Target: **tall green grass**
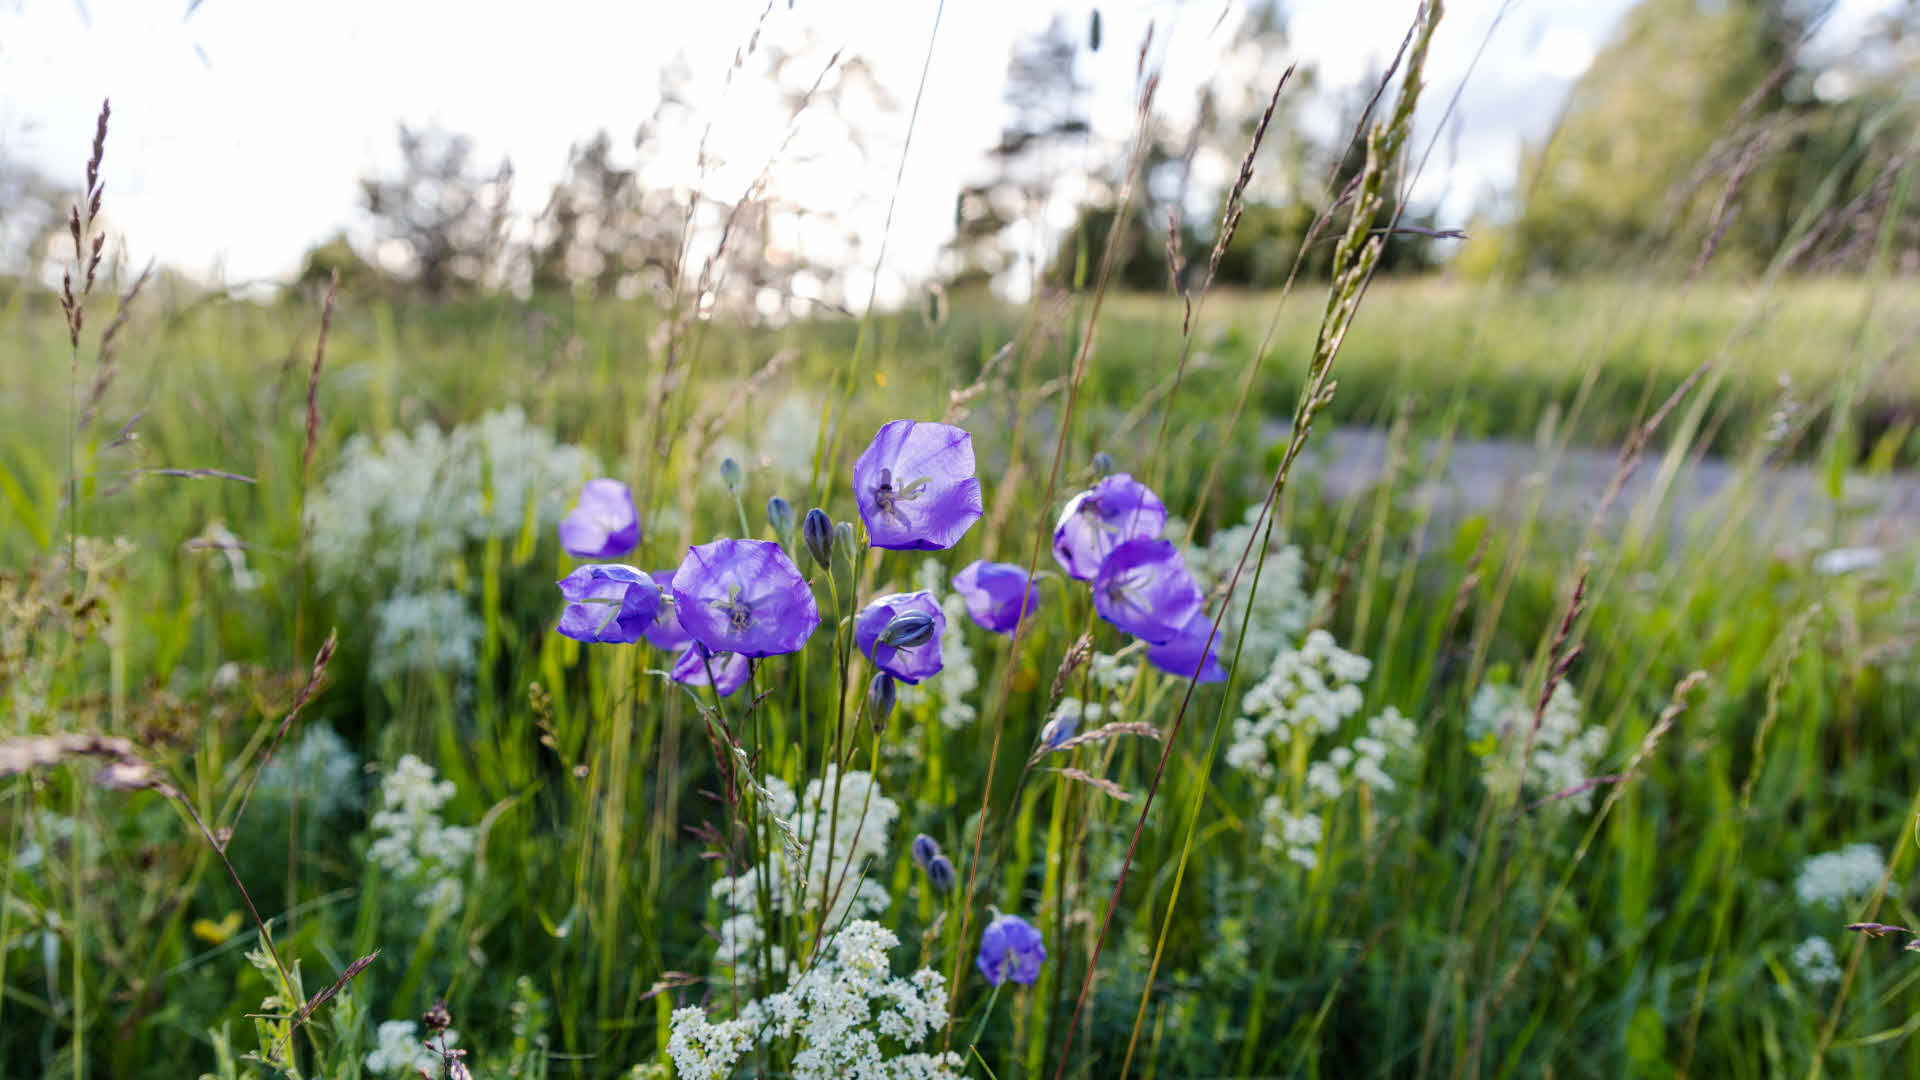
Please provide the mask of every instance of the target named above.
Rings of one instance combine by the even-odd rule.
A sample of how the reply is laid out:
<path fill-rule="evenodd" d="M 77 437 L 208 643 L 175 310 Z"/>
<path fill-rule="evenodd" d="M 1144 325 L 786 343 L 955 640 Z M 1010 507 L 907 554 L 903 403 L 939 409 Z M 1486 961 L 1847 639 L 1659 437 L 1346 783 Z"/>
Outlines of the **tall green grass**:
<path fill-rule="evenodd" d="M 80 765 L 0 777 L 0 1070 L 7 1075 L 361 1075 L 380 1021 L 413 1018 L 444 997 L 475 1075 L 611 1076 L 661 1062 L 670 1010 L 733 993 L 711 980 L 714 869 L 697 830 L 727 827 L 701 704 L 654 674 L 664 660 L 641 645 L 587 649 L 549 633 L 564 556 L 533 525 L 470 543 L 440 574 L 472 602 L 484 628 L 473 673 L 376 676 L 370 597 L 317 582 L 302 512 L 353 436 L 454 427 L 508 403 L 634 484 L 650 526 L 636 565 L 672 566 L 687 543 L 765 526 L 742 510 L 778 493 L 801 508 L 840 485 L 851 452 L 882 421 L 962 410 L 980 448 L 989 514 L 959 551 L 935 556 L 947 577 L 976 554 L 1025 559 L 1102 452 L 1156 487 L 1203 541 L 1277 493 L 1271 546 L 1300 545 L 1317 626 L 1372 661 L 1359 719 L 1393 706 L 1419 726 L 1418 752 L 1389 789 L 1354 788 L 1328 806 L 1313 868 L 1276 853 L 1260 819 L 1263 799 L 1304 787 L 1306 744 L 1269 779 L 1224 764 L 1219 747 L 1259 670 L 1198 691 L 1148 672 L 1111 691 L 1068 664 L 1069 691 L 1170 737 L 1114 739 L 1077 748 L 1070 763 L 1129 797 L 1026 763 L 1076 638 L 1110 654 L 1125 643 L 1059 580 L 1016 647 L 975 635 L 978 719 L 955 730 L 914 704 L 853 751 L 903 808 L 883 866 L 901 963 L 958 973 L 954 1029 L 976 1075 L 1403 1075 L 1916 1073 L 1912 959 L 1890 940 L 1844 935 L 1845 922 L 1920 923 L 1905 888 L 1919 791 L 1911 549 L 1852 575 L 1813 574 L 1811 555 L 1850 536 L 1849 481 L 1914 460 L 1911 296 L 1876 281 L 1694 286 L 1593 282 L 1503 290 L 1432 281 L 1377 284 L 1333 356 L 1362 275 L 1337 284 L 1330 306 L 1299 296 L 1212 297 L 1175 390 L 1181 307 L 1164 299 L 1117 296 L 1012 310 L 969 303 L 939 322 L 912 313 L 744 330 L 716 321 L 677 325 L 678 352 L 656 348 L 669 314 L 639 306 L 502 300 L 441 309 L 340 302 L 326 341 L 312 473 L 302 464 L 319 305 L 215 302 L 134 312 L 101 428 L 77 448 L 79 500 L 65 505 L 71 383 L 59 314 L 19 300 L 4 314 L 0 662 L 9 737 L 84 730 L 128 737 L 181 793 L 103 790 Z M 442 815 L 475 831 L 460 909 L 426 908 L 367 859 L 376 776 L 347 783 L 350 811 L 328 819 L 318 786 L 238 807 L 330 631 L 341 643 L 288 740 L 325 721 L 379 774 L 415 753 L 455 786 Z M 1473 699 L 1495 681 L 1530 705 L 1564 680 L 1608 737 L 1591 790 L 1543 801 L 1489 770 L 1498 749 L 1467 731 Z M 823 756 L 842 669 L 822 640 L 753 711 L 767 770 L 795 781 Z M 1655 479 L 1610 513 L 1569 515 L 1551 469 L 1574 448 L 1645 439 L 1634 466 Z M 1386 428 L 1387 467 L 1355 493 L 1328 495 L 1292 439 L 1303 419 Z M 987 904 L 1033 918 L 1051 953 L 1039 983 L 990 994 L 970 965 Z M 750 461 L 738 503 L 716 479 L 724 439 L 751 444 L 788 396 L 823 412 L 820 460 Z M 1497 435 L 1531 447 L 1532 476 L 1465 478 L 1501 490 L 1492 511 L 1457 514 L 1434 501 L 1455 445 Z M 1857 841 L 1887 853 L 1884 889 L 1828 909 L 1794 895 L 1803 859 Z M 1828 501 L 1782 545 L 1768 475 L 1797 459 L 1824 467 Z M 924 830 L 979 877 L 971 909 L 917 884 L 905 840 Z M 872 554 L 823 593 L 835 608 L 915 578 L 918 559 Z M 226 850 L 290 971 L 262 951 L 216 853 L 180 806 L 215 826 L 239 821 Z M 1711 451 L 1735 458 L 1741 476 L 1702 511 L 1672 497 L 1689 461 Z M 1790 956 L 1809 935 L 1836 941 L 1845 975 L 1835 986 L 1809 983 Z M 259 585 L 239 590 L 221 552 L 190 543 L 218 519 L 241 540 Z M 376 949 L 380 956 L 304 1025 L 284 1015 Z M 117 563 L 67 539 L 69 511 L 82 534 L 131 542 Z"/>

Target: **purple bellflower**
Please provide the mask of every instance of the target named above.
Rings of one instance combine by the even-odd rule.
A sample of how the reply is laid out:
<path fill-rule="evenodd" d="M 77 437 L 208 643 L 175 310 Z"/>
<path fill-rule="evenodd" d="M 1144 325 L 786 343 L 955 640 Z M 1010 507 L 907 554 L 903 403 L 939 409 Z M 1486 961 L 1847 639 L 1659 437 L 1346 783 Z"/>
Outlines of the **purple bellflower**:
<path fill-rule="evenodd" d="M 916 684 L 939 672 L 942 667 L 940 639 L 947 629 L 944 613 L 928 591 L 921 591 L 878 596 L 862 610 L 855 620 L 855 643 L 881 671 L 903 682 Z M 931 633 L 926 633 L 924 623 L 931 623 Z"/>
<path fill-rule="evenodd" d="M 735 653 L 754 658 L 797 652 L 819 624 L 819 616 L 815 598 L 790 557 L 776 542 L 723 539 L 692 547 L 672 578 L 672 592 L 679 623 L 688 635 L 712 653 Z"/>
<path fill-rule="evenodd" d="M 1012 564 L 981 561 L 970 563 L 952 579 L 952 585 L 964 598 L 970 617 L 982 628 L 997 633 L 1011 633 L 1023 616 L 1036 610 L 1039 600 L 1038 591 L 1023 568 Z"/>
<path fill-rule="evenodd" d="M 578 568 L 557 583 L 567 603 L 556 630 L 564 636 L 588 643 L 630 643 L 639 640 L 663 606 L 661 592 L 654 580 L 635 568 L 621 564 L 588 564 Z"/>
<path fill-rule="evenodd" d="M 593 559 L 613 559 L 626 555 L 638 545 L 641 533 L 639 519 L 628 486 L 616 480 L 601 478 L 587 481 L 583 486 L 577 503 L 561 520 L 558 527 L 559 539 L 564 550 L 575 557 Z"/>
<path fill-rule="evenodd" d="M 748 681 L 751 671 L 751 660 L 738 653 L 710 653 L 697 642 L 691 642 L 677 657 L 669 676 L 673 681 L 690 686 L 712 685 L 719 696 L 728 697 Z"/>
<path fill-rule="evenodd" d="M 1065 506 L 1054 531 L 1053 554 L 1071 578 L 1084 581 L 1095 579 L 1108 553 L 1121 543 L 1136 538 L 1159 538 L 1165 529 L 1166 507 L 1152 490 L 1122 472 L 1105 477 L 1089 489 L 1074 496 Z"/>
<path fill-rule="evenodd" d="M 999 986 L 1008 979 L 1029 986 L 1037 980 L 1041 966 L 1047 955 L 1040 932 L 1025 920 L 1016 915 L 1000 915 L 989 924 L 982 935 L 977 967 L 993 985 Z"/>
<path fill-rule="evenodd" d="M 1213 632 L 1213 618 L 1201 610 L 1191 617 L 1172 640 L 1164 643 L 1149 645 L 1146 658 L 1155 666 L 1168 673 L 1206 683 L 1225 681 L 1227 674 L 1218 657 L 1218 647 L 1226 632 L 1225 626 L 1209 648 L 1208 639 Z"/>
<path fill-rule="evenodd" d="M 1157 646 L 1173 641 L 1202 607 L 1203 597 L 1176 546 L 1167 540 L 1132 539 L 1115 546 L 1103 562 L 1093 584 L 1094 605 L 1099 615 L 1118 628 Z"/>
<path fill-rule="evenodd" d="M 644 629 L 643 636 L 652 646 L 667 652 L 675 652 L 683 648 L 693 640 L 680 624 L 676 605 L 672 603 L 671 588 L 674 570 L 651 571 L 650 576 L 663 592 L 663 603 L 653 622 Z"/>
<path fill-rule="evenodd" d="M 884 424 L 853 466 L 853 483 L 856 500 L 873 547 L 898 550 L 941 550 L 953 547 L 984 511 L 970 433 L 951 425 L 901 419 Z"/>

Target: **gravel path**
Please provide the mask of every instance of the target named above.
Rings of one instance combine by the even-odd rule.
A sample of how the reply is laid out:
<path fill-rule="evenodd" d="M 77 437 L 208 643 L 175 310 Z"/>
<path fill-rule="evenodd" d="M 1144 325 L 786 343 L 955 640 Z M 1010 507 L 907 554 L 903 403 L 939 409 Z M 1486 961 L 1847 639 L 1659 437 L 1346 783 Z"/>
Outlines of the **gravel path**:
<path fill-rule="evenodd" d="M 1525 511 L 1535 484 L 1546 484 L 1543 512 L 1549 517 L 1582 526 L 1591 518 L 1616 470 L 1617 453 L 1570 447 L 1551 460 L 1535 452 L 1533 445 L 1505 440 L 1455 441 L 1436 476 L 1429 461 L 1439 448 L 1429 443 L 1418 450 L 1412 468 L 1429 473 L 1416 497 L 1435 497 L 1436 518 L 1452 521 L 1476 513 L 1517 514 Z M 1770 467 L 1758 475 L 1762 505 L 1773 507 L 1770 513 L 1747 513 L 1740 518 L 1765 540 L 1799 552 L 1843 546 L 1903 547 L 1920 539 L 1920 472 L 1907 471 L 1876 477 L 1849 475 L 1840 501 L 1828 498 L 1822 473 L 1810 465 L 1793 464 Z M 1315 477 L 1329 496 L 1340 498 L 1364 491 L 1378 483 L 1386 456 L 1387 432 L 1370 428 L 1338 428 L 1314 433 L 1294 475 Z M 1738 465 L 1723 459 L 1709 458 L 1680 465 L 1670 484 L 1675 516 L 1682 532 L 1715 527 L 1742 476 Z M 1608 512 L 1610 525 L 1623 525 L 1662 477 L 1663 458 L 1644 458 Z"/>

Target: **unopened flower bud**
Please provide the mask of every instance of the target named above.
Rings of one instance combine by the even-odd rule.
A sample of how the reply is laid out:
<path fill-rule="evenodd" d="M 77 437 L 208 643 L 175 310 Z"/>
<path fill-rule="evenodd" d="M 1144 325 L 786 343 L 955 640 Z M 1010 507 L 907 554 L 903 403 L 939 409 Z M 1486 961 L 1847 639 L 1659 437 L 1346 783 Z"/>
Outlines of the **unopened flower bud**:
<path fill-rule="evenodd" d="M 929 615 L 916 611 L 909 611 L 894 617 L 880 633 L 877 643 L 899 649 L 908 649 L 924 644 L 934 637 L 936 630 L 935 623 Z"/>
<path fill-rule="evenodd" d="M 836 523 L 833 529 L 833 540 L 835 548 L 847 552 L 849 560 L 852 560 L 854 551 L 854 532 L 852 523 L 848 520 Z"/>
<path fill-rule="evenodd" d="M 776 534 L 783 542 L 790 536 L 794 523 L 792 506 L 782 497 L 775 495 L 768 499 L 766 510 L 767 520 Z"/>
<path fill-rule="evenodd" d="M 872 721 L 877 731 L 882 729 L 896 702 L 897 696 L 895 681 L 886 671 L 875 674 L 869 685 L 867 698 L 869 711 L 872 715 Z"/>
<path fill-rule="evenodd" d="M 931 860 L 941 855 L 941 850 L 937 841 L 929 835 L 923 833 L 915 836 L 911 845 L 911 855 L 916 865 L 924 869 L 928 866 Z"/>
<path fill-rule="evenodd" d="M 937 854 L 930 859 L 926 865 L 925 869 L 931 883 L 938 892 L 945 893 L 951 891 L 956 882 L 956 871 L 950 860 L 943 854 Z"/>
<path fill-rule="evenodd" d="M 1114 473 L 1115 464 L 1110 454 L 1104 451 L 1093 454 L 1092 466 L 1096 476 L 1105 477 Z"/>
<path fill-rule="evenodd" d="M 1047 722 L 1043 727 L 1040 734 L 1041 747 L 1046 750 L 1053 750 L 1061 743 L 1075 735 L 1078 727 L 1078 716 L 1059 716 Z"/>
<path fill-rule="evenodd" d="M 733 457 L 726 457 L 720 465 L 720 475 L 729 492 L 738 493 L 742 478 L 742 470 L 740 464 Z"/>
<path fill-rule="evenodd" d="M 803 541 L 812 558 L 822 567 L 831 567 L 831 552 L 834 536 L 833 522 L 823 509 L 816 507 L 809 510 L 805 516 L 801 528 Z"/>

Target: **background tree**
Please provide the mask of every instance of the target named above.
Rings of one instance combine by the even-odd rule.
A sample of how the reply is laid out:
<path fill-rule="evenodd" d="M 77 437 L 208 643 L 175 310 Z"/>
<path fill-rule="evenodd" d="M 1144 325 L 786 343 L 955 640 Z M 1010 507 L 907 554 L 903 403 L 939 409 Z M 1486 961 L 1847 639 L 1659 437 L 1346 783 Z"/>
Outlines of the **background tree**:
<path fill-rule="evenodd" d="M 1779 257 L 1798 267 L 1859 266 L 1912 158 L 1915 127 L 1911 46 L 1916 7 L 1911 1 L 1887 14 L 1864 39 L 1825 57 L 1808 51 L 1808 42 L 1828 7 L 1772 0 L 1646 0 L 1633 9 L 1572 91 L 1557 126 L 1545 142 L 1522 155 L 1518 217 L 1497 241 L 1497 267 L 1508 274 L 1564 274 L 1590 270 L 1694 272 L 1710 257 L 1734 268 L 1756 269 Z M 1912 248 L 1911 206 L 1890 234 Z"/>
<path fill-rule="evenodd" d="M 954 288 L 981 287 L 1013 271 L 1021 244 L 1010 234 L 1017 223 L 1041 221 L 1068 168 L 1064 160 L 1070 151 L 1085 147 L 1092 132 L 1087 100 L 1090 88 L 1078 72 L 1081 29 L 1056 16 L 1044 33 L 1016 43 L 1009 58 L 1002 101 L 1009 115 L 996 145 L 988 152 L 986 176 L 962 188 L 955 201 L 955 235 L 950 247 L 948 282 Z M 1087 31 L 1086 44 L 1095 48 L 1094 17 Z"/>
<path fill-rule="evenodd" d="M 434 129 L 416 130 L 401 124 L 397 137 L 403 161 L 398 176 L 362 180 L 362 206 L 373 220 L 378 238 L 374 261 L 435 299 L 479 292 L 499 285 L 507 275 L 512 167 L 504 158 L 490 174 L 475 165 L 471 138 Z"/>

